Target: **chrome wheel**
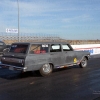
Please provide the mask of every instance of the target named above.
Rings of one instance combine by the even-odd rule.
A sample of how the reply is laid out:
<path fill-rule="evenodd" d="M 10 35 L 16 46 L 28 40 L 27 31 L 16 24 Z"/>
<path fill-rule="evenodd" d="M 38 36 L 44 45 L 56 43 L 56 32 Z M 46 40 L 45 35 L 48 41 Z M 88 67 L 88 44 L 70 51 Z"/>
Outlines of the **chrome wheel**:
<path fill-rule="evenodd" d="M 50 74 L 52 71 L 52 65 L 48 64 L 44 64 L 39 71 L 41 72 L 39 73 L 43 76 L 46 76 Z"/>
<path fill-rule="evenodd" d="M 49 64 L 44 64 L 43 66 L 43 70 L 45 73 L 49 73 L 51 70 L 51 69 Z"/>
<path fill-rule="evenodd" d="M 83 68 L 87 66 L 87 59 L 84 57 L 81 62 L 80 65 L 81 68 Z"/>

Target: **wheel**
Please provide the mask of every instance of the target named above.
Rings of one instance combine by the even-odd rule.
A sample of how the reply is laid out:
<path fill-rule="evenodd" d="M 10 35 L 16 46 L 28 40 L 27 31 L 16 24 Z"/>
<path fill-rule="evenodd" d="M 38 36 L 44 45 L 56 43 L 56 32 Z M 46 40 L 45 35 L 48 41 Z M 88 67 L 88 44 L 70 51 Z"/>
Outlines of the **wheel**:
<path fill-rule="evenodd" d="M 87 59 L 84 57 L 80 63 L 79 67 L 80 66 L 82 68 L 86 67 L 87 65 Z"/>
<path fill-rule="evenodd" d="M 52 69 L 53 71 L 52 66 L 53 65 L 48 64 L 44 64 L 39 71 L 42 76 L 46 76 L 50 75 L 51 72 L 52 74 Z"/>

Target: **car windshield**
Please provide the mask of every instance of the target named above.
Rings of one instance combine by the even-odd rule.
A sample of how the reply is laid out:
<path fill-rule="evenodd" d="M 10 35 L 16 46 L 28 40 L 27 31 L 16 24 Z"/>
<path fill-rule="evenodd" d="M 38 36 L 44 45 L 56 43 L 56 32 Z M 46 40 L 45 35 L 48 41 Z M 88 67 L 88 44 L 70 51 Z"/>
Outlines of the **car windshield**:
<path fill-rule="evenodd" d="M 13 46 L 12 44 L 9 52 L 18 53 L 26 53 L 27 49 L 28 49 L 28 45 L 26 44 L 13 44 Z"/>

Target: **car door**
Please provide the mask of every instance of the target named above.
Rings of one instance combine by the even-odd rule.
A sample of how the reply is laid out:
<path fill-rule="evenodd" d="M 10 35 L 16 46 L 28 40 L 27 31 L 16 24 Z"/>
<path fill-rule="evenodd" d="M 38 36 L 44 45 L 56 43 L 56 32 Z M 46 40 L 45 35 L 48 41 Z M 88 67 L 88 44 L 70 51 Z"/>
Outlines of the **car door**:
<path fill-rule="evenodd" d="M 51 44 L 50 47 L 50 57 L 51 61 L 54 65 L 55 66 L 59 66 L 64 64 L 65 58 L 62 51 L 61 44 Z"/>
<path fill-rule="evenodd" d="M 71 47 L 69 44 L 62 44 L 62 49 L 64 54 L 63 54 L 65 58 L 65 64 L 72 64 L 77 62 L 77 57 L 75 52 Z"/>

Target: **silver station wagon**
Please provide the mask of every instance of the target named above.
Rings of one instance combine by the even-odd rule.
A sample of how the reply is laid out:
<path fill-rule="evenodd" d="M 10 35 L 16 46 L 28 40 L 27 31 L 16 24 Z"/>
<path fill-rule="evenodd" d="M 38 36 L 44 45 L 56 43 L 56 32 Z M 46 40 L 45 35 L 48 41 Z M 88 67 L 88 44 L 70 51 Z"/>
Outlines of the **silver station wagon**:
<path fill-rule="evenodd" d="M 31 71 L 39 71 L 42 76 L 46 76 L 50 74 L 53 70 L 53 69 L 58 68 L 62 68 L 75 65 L 79 65 L 82 69 L 83 68 L 87 66 L 87 62 L 89 58 L 90 54 L 89 52 L 85 51 L 74 51 L 70 44 L 66 43 L 52 42 L 32 43 L 25 43 L 21 42 L 23 43 L 13 43 L 8 51 L 4 53 L 1 59 L 1 65 L 0 63 L 1 68 L 8 68 L 10 70 L 16 70 L 24 72 Z"/>

